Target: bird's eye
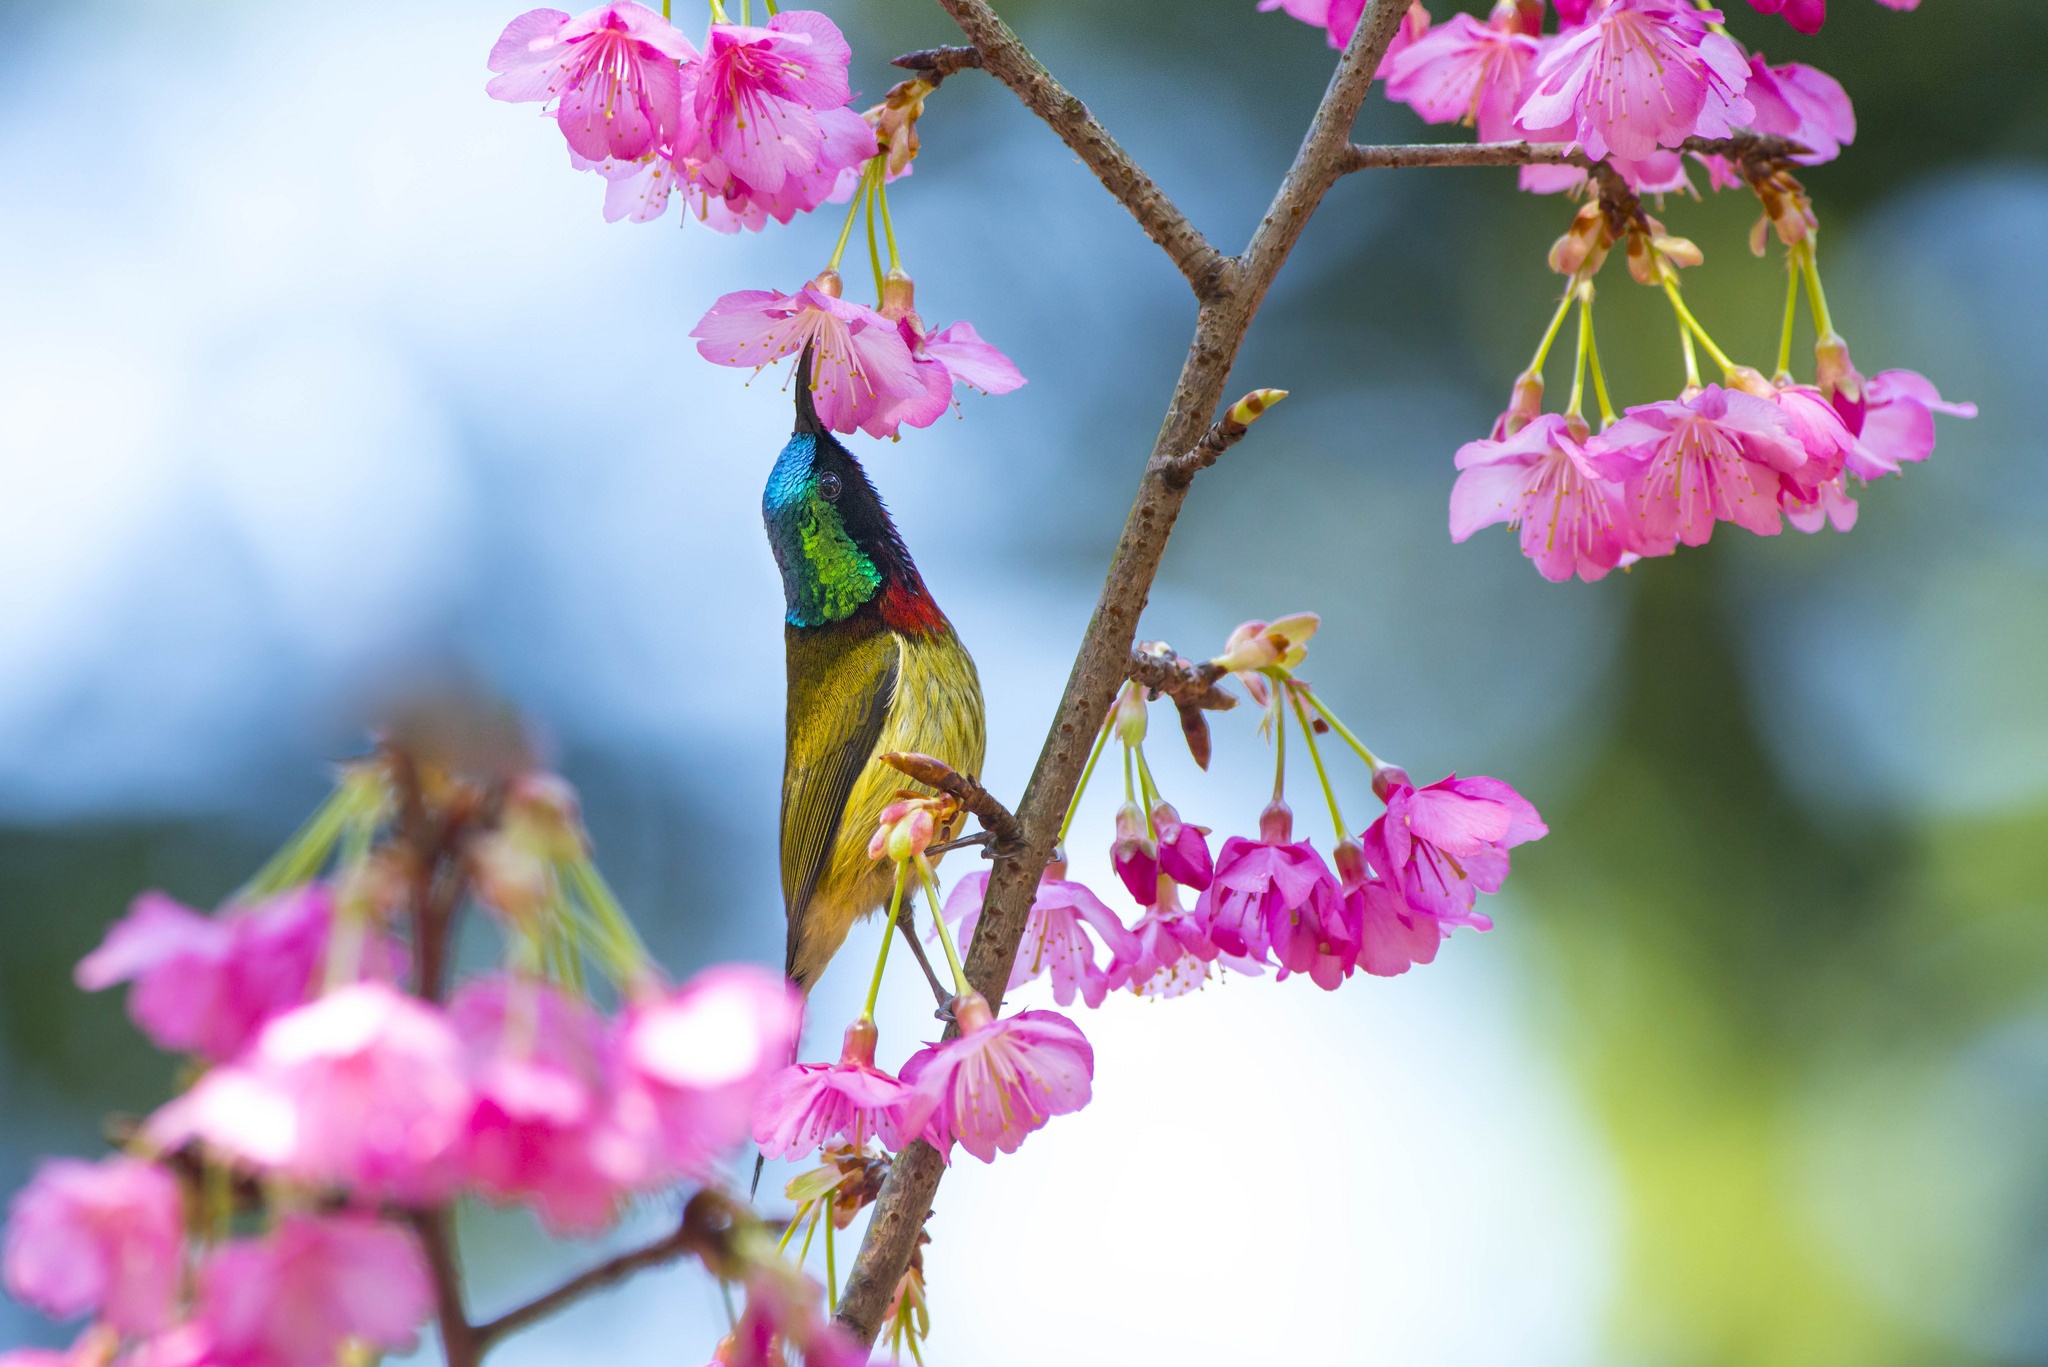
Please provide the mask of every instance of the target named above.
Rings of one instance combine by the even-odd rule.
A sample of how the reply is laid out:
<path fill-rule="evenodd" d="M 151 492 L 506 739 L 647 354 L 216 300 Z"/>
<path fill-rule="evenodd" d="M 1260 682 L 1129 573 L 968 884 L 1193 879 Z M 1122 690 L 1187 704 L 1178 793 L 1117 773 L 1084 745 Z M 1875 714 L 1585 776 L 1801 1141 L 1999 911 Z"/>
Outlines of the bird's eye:
<path fill-rule="evenodd" d="M 836 502 L 842 491 L 842 481 L 836 472 L 826 471 L 819 476 L 817 487 L 822 496 L 828 501 Z"/>

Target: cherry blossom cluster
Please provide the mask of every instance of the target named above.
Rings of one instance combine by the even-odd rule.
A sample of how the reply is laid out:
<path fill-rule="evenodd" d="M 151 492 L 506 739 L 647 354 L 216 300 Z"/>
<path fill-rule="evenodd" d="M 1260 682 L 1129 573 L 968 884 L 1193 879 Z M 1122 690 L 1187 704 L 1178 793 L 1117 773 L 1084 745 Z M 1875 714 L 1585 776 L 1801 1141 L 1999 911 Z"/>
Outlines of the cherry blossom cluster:
<path fill-rule="evenodd" d="M 1380 68 L 1387 94 L 1433 123 L 1474 123 L 1482 140 L 1552 144 L 1586 164 L 1524 165 L 1525 190 L 1595 192 L 1551 251 L 1551 267 L 1568 280 L 1552 320 L 1491 434 L 1458 450 L 1448 529 L 1456 542 L 1495 522 L 1519 528 L 1521 550 L 1548 580 L 1598 579 L 1614 568 L 1707 541 L 1720 521 L 1760 534 L 1852 528 L 1859 509 L 1851 489 L 1928 458 L 1935 442 L 1934 413 L 1973 417 L 1974 406 L 1945 402 L 1927 379 L 1907 369 L 1860 374 L 1829 313 L 1817 263 L 1818 216 L 1792 168 L 1829 162 L 1856 136 L 1853 108 L 1841 85 L 1817 69 L 1745 52 L 1722 26 L 1720 12 L 1675 0 L 1582 0 L 1557 5 L 1558 30 L 1545 34 L 1542 0 L 1500 0 L 1485 22 L 1461 13 L 1437 26 L 1417 0 Z M 1640 196 L 1693 190 L 1687 164 L 1702 169 L 1712 190 L 1749 188 L 1763 206 L 1750 246 L 1762 256 L 1773 233 L 1785 248 L 1789 287 L 1774 373 L 1737 362 L 1716 343 L 1683 299 L 1680 270 L 1701 264 L 1704 253 L 1644 210 Z M 1614 411 L 1593 332 L 1594 279 L 1619 244 L 1633 278 L 1668 297 L 1678 336 L 1684 383 L 1676 396 Z M 1572 387 L 1563 413 L 1543 411 L 1544 366 L 1568 316 L 1577 311 L 1577 345 Z M 1792 374 L 1792 348 L 1802 285 L 1817 339 L 1811 381 Z M 1357 8 L 1286 1 L 1290 14 L 1328 26 L 1333 42 L 1357 22 Z M 1810 33 L 1824 18 L 1824 0 L 1752 0 Z M 1719 382 L 1702 380 L 1700 349 L 1720 368 Z M 1596 433 L 1584 415 L 1589 381 L 1601 425 Z"/>
<path fill-rule="evenodd" d="M 597 172 L 607 183 L 606 218 L 646 222 L 662 218 L 675 191 L 699 220 L 723 233 L 787 223 L 827 202 L 850 204 L 826 268 L 791 295 L 767 289 L 730 292 L 717 299 L 694 330 L 701 356 L 717 364 L 755 370 L 814 345 L 813 391 L 819 415 L 834 430 L 895 438 L 902 426 L 927 427 L 952 407 L 958 386 L 1003 394 L 1025 383 L 1015 365 L 965 321 L 930 331 L 916 310 L 912 277 L 904 270 L 887 198 L 889 182 L 910 173 L 919 148 L 918 122 L 936 79 L 901 81 L 864 114 L 850 108 L 850 46 L 828 17 L 810 10 L 772 11 L 765 28 L 732 23 L 715 0 L 701 49 L 660 14 L 633 2 L 607 4 L 575 18 L 556 10 L 533 10 L 511 21 L 490 54 L 488 94 L 506 101 L 542 103 L 556 118 L 577 169 Z M 839 267 L 863 212 L 876 293 L 873 307 L 846 299 Z M 878 220 L 887 242 L 887 269 L 875 234 Z"/>
<path fill-rule="evenodd" d="M 571 792 L 544 773 L 483 786 L 385 755 L 354 767 L 307 829 L 242 893 L 211 915 L 147 892 L 76 969 L 84 989 L 126 986 L 129 1017 L 157 1047 L 188 1058 L 190 1083 L 105 1160 L 50 1159 L 12 1202 L 4 1243 L 7 1293 L 58 1318 L 90 1317 L 70 1351 L 0 1356 L 9 1367 L 325 1367 L 358 1354 L 407 1351 L 443 1296 L 423 1235 L 458 1196 L 529 1208 L 553 1234 L 588 1236 L 612 1227 L 629 1201 L 684 1184 L 718 1187 L 721 1165 L 745 1140 L 758 1099 L 795 1052 L 802 999 L 777 973 L 749 966 L 717 966 L 674 988 L 652 963 L 591 864 Z M 864 1362 L 866 1356 L 823 1320 L 817 1292 L 744 1217 L 694 1251 L 750 1294 L 725 1360 L 759 1361 L 767 1343 L 807 1347 L 812 1363 Z M 500 926 L 502 966 L 441 993 L 449 921 L 465 893 Z"/>

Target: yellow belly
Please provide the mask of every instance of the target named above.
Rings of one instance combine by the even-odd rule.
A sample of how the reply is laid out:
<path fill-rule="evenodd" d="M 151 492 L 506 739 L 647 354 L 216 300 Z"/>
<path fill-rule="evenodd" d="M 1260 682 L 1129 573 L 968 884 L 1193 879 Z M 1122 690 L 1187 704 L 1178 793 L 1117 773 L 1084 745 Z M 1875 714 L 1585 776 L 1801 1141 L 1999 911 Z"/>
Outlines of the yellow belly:
<path fill-rule="evenodd" d="M 909 751 L 932 755 L 965 775 L 979 778 L 985 755 L 986 734 L 983 700 L 973 660 L 949 632 L 940 638 L 896 637 L 900 650 L 897 682 L 876 752 Z M 887 905 L 893 883 L 893 865 L 868 858 L 867 847 L 884 809 L 902 790 L 931 791 L 872 758 L 857 778 L 811 902 L 790 976 L 810 987 L 842 945 L 854 922 Z"/>

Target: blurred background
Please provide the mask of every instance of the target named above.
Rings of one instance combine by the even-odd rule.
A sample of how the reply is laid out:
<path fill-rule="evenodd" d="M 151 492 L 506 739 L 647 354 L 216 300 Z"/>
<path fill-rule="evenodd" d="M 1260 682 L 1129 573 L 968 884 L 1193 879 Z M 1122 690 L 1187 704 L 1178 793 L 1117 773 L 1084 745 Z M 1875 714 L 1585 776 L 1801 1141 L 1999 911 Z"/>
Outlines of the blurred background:
<path fill-rule="evenodd" d="M 1840 163 L 1812 171 L 1832 305 L 1865 371 L 1909 365 L 1984 414 L 1943 424 L 1933 460 L 1868 490 L 1854 534 L 1758 539 L 1724 527 L 1711 546 L 1591 585 L 1542 583 L 1501 528 L 1453 548 L 1444 529 L 1454 450 L 1489 426 L 1556 297 L 1542 257 L 1572 206 L 1517 195 L 1508 171 L 1374 171 L 1335 189 L 1258 320 L 1231 385 L 1294 395 L 1195 489 L 1143 631 L 1203 655 L 1243 618 L 1321 611 L 1308 673 L 1354 727 L 1417 774 L 1499 774 L 1540 805 L 1553 835 L 1521 852 L 1491 935 L 1458 934 L 1432 968 L 1339 991 L 1240 979 L 1174 1004 L 1117 999 L 1082 1021 L 1098 1045 L 1097 1101 L 992 1168 L 965 1161 L 941 1190 L 930 1253 L 935 1363 L 1855 1364 L 2048 1362 L 2048 461 L 2032 428 L 2048 364 L 2048 41 L 2033 0 L 1930 0 L 1914 15 L 1843 0 L 1813 40 L 1733 4 L 1730 27 L 1776 60 L 1814 61 L 1848 85 L 1862 132 Z M 783 936 L 773 852 L 782 708 L 779 586 L 758 525 L 759 487 L 790 423 L 781 383 L 701 363 L 686 333 L 721 291 L 798 285 L 830 252 L 835 210 L 755 238 L 602 222 L 600 183 L 572 172 L 553 126 L 483 95 L 484 57 L 516 2 L 0 4 L 0 1187 L 14 1189 L 41 1153 L 96 1149 L 103 1116 L 161 1101 L 174 1078 L 107 997 L 77 994 L 68 971 L 142 887 L 211 905 L 298 823 L 389 700 L 422 688 L 469 687 L 516 703 L 585 797 L 602 864 L 676 972 L 719 957 L 777 961 Z M 990 786 L 1014 794 L 1030 768 L 1186 343 L 1192 313 L 1180 278 L 1087 173 L 993 81 L 963 74 L 931 100 L 919 168 L 892 203 L 927 322 L 970 318 L 1031 380 L 894 444 L 856 443 L 983 672 L 991 710 Z M 1234 251 L 1258 219 L 1331 67 L 1320 33 L 1239 0 L 1015 0 L 1012 21 L 1219 244 Z M 501 1350 L 508 1364 L 700 1360 L 723 1319 L 701 1274 L 664 1271 Z M 1727 194 L 1663 214 L 1708 254 L 1687 293 L 1725 346 L 1769 364 L 1782 268 L 1745 250 L 1754 201 Z M 1681 379 L 1667 311 L 1615 266 L 1603 277 L 1602 346 L 1621 402 L 1668 396 Z M 1243 711 L 1223 718 L 1210 774 L 1156 744 L 1165 791 L 1193 821 L 1250 828 L 1269 763 Z M 500 1308 L 595 1254 L 548 1245 L 522 1216 L 464 1213 L 479 1305 Z M 881 97 L 891 54 L 957 37 L 933 5 L 828 0 L 855 45 L 857 104 Z M 869 932 L 818 992 L 814 1053 L 856 1006 Z M 884 1024 L 884 1063 L 936 1030 L 906 979 Z M 1111 791 L 1084 809 L 1075 864 L 1104 886 Z M 1373 97 L 1362 138 L 1452 137 Z M 0 1299 L 0 1345 L 69 1337 Z M 1338 770 L 1352 812 L 1373 810 L 1363 772 Z M 1296 792 L 1303 828 L 1328 847 L 1317 804 Z"/>

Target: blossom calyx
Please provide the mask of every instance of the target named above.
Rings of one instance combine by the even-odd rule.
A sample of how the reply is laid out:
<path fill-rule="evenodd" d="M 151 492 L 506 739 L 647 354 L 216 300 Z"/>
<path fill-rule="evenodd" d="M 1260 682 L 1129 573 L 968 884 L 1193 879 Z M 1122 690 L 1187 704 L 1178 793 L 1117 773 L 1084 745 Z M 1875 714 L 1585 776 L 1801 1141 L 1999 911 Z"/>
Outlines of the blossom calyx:
<path fill-rule="evenodd" d="M 924 77 L 915 77 L 892 86 L 882 102 L 865 111 L 863 116 L 875 131 L 881 154 L 885 156 L 887 173 L 892 179 L 904 173 L 919 151 L 917 123 L 923 112 L 924 99 L 937 87 Z"/>
<path fill-rule="evenodd" d="M 892 267 L 883 278 L 880 302 L 877 310 L 883 317 L 893 319 L 916 318 L 915 305 L 915 284 L 911 276 L 899 267 Z"/>
<path fill-rule="evenodd" d="M 1413 786 L 1408 774 L 1403 768 L 1395 765 L 1382 765 L 1373 772 L 1372 785 L 1375 795 L 1384 803 L 1390 800 L 1390 795 L 1400 788 Z"/>
<path fill-rule="evenodd" d="M 1514 435 L 1542 414 L 1544 383 L 1541 373 L 1537 371 L 1525 371 L 1516 378 L 1511 389 L 1510 404 L 1497 421 L 1491 439 L 1498 441 Z"/>

